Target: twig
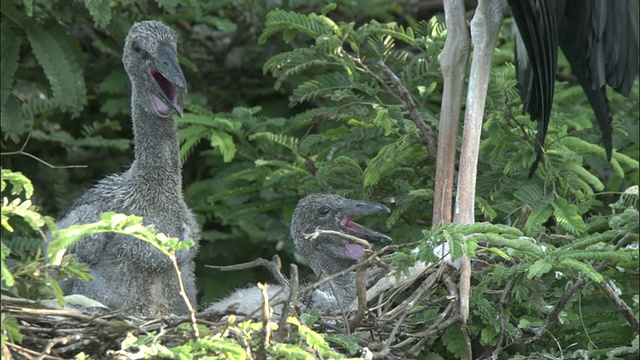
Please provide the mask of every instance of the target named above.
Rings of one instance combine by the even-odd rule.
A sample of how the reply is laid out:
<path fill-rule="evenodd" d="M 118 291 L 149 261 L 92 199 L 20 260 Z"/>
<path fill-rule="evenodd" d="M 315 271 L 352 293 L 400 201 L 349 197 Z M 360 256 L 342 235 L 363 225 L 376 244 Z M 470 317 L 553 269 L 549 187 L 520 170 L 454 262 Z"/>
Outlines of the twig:
<path fill-rule="evenodd" d="M 356 271 L 356 278 L 357 300 L 358 305 L 356 314 L 352 317 L 349 323 L 349 329 L 353 332 L 361 322 L 364 317 L 366 311 L 367 303 L 366 293 L 365 278 L 365 267 L 359 267 Z"/>
<path fill-rule="evenodd" d="M 395 325 L 384 344 L 383 349 L 379 352 L 373 354 L 373 359 L 378 359 L 387 358 L 392 344 L 396 337 L 396 335 L 400 327 L 404 322 L 405 317 L 407 316 L 408 312 L 405 311 Z"/>
<path fill-rule="evenodd" d="M 460 309 L 460 313 L 463 324 L 466 324 L 469 314 L 470 288 L 471 290 L 471 269 L 470 260 L 464 251 L 460 259 L 460 280 L 459 285 Z"/>
<path fill-rule="evenodd" d="M 248 269 L 260 266 L 267 268 L 278 282 L 281 285 L 285 286 L 289 286 L 289 282 L 286 278 L 281 272 L 281 263 L 280 259 L 278 255 L 274 255 L 271 261 L 262 258 L 258 258 L 250 262 L 225 266 L 221 266 L 205 265 L 206 267 L 222 271 L 235 271 Z"/>
<path fill-rule="evenodd" d="M 90 323 L 94 323 L 100 325 L 106 326 L 110 326 L 111 322 L 97 318 L 94 316 L 86 315 L 82 313 L 74 311 L 66 310 L 37 309 L 20 307 L 7 306 L 2 309 L 3 312 L 7 312 L 16 314 L 20 313 L 23 314 L 30 314 L 42 316 L 66 316 L 78 320 Z"/>
<path fill-rule="evenodd" d="M 287 301 L 283 306 L 283 310 L 280 318 L 278 324 L 278 329 L 275 335 L 276 340 L 280 342 L 284 341 L 289 335 L 289 329 L 290 327 L 287 321 L 287 319 L 294 309 L 295 304 L 298 297 L 299 284 L 298 271 L 296 264 L 291 264 L 290 271 L 290 280 L 289 295 Z"/>
<path fill-rule="evenodd" d="M 270 325 L 269 316 L 270 310 L 268 289 L 269 285 L 267 284 L 258 283 L 257 286 L 261 289 L 262 293 L 263 300 L 262 313 L 263 335 L 262 340 L 260 343 L 257 358 L 261 360 L 266 358 L 266 350 L 268 346 L 269 342 L 270 332 Z"/>
<path fill-rule="evenodd" d="M 51 168 L 57 169 L 74 168 L 85 168 L 89 166 L 85 165 L 73 165 L 59 166 L 53 165 L 45 161 L 30 153 L 24 151 L 27 145 L 31 138 L 32 132 L 30 131 L 25 141 L 21 147 L 19 151 L 4 152 L 0 152 L 0 156 L 4 156 L 21 155 L 29 157 Z"/>
<path fill-rule="evenodd" d="M 197 325 L 196 312 L 190 301 L 185 289 L 182 279 L 182 275 L 178 265 L 176 255 L 175 257 L 175 252 L 171 252 L 169 256 L 174 267 L 176 273 L 181 295 L 186 305 L 190 315 L 190 319 L 194 336 L 197 338 L 199 337 L 199 330 Z"/>
<path fill-rule="evenodd" d="M 397 245 L 390 245 L 386 246 L 379 250 L 371 253 L 368 257 L 353 265 L 348 268 L 341 271 L 332 275 L 324 277 L 316 282 L 306 287 L 301 290 L 299 295 L 301 296 L 320 287 L 320 286 L 333 280 L 336 278 L 354 271 L 361 267 L 369 265 L 381 256 L 389 253 L 393 253 L 406 246 L 411 247 L 415 247 L 416 243 L 411 243 L 409 244 L 405 244 L 401 246 Z M 348 235 L 340 233 L 335 234 L 343 237 Z M 365 240 L 359 239 L 363 241 Z"/>
<path fill-rule="evenodd" d="M 492 354 L 492 359 L 497 359 L 499 354 L 504 348 L 502 345 L 504 341 L 505 337 L 505 330 L 506 326 L 505 321 L 504 310 L 507 305 L 507 300 L 515 283 L 516 277 L 508 280 L 502 292 L 498 305 L 499 311 L 500 329 L 499 336 L 498 340 L 496 344 L 496 348 Z"/>
<path fill-rule="evenodd" d="M 469 360 L 473 360 L 472 347 L 471 341 L 466 324 L 466 320 L 464 320 L 461 315 L 459 325 L 466 345 L 466 349 L 467 359 Z"/>
<path fill-rule="evenodd" d="M 350 308 L 345 308 L 345 304 L 342 303 L 340 297 L 336 296 L 337 292 L 334 286 L 334 282 L 327 282 L 332 295 L 334 298 L 338 308 L 340 310 L 340 314 L 342 318 L 342 322 L 345 328 L 344 331 L 348 336 L 352 333 L 346 312 L 350 310 L 352 304 L 348 304 Z M 320 277 L 327 277 L 325 273 L 321 271 Z"/>
<path fill-rule="evenodd" d="M 13 357 L 11 352 L 8 347 L 6 342 L 3 341 L 1 344 L 1 348 L 2 348 L 1 352 L 2 356 L 2 359 L 13 360 Z"/>
<path fill-rule="evenodd" d="M 536 332 L 535 336 L 527 341 L 528 342 L 536 341 L 545 333 L 547 328 L 557 319 L 562 310 L 573 296 L 584 288 L 588 281 L 587 277 L 580 274 L 579 278 L 573 286 L 567 287 L 559 299 L 552 311 L 547 317 L 541 327 L 535 330 Z M 633 238 L 633 235 L 627 234 L 618 242 L 614 248 L 616 250 L 626 245 L 628 241 Z M 607 261 L 601 261 L 594 269 L 595 271 L 600 272 L 607 265 Z"/>
<path fill-rule="evenodd" d="M 459 317 L 460 321 L 459 325 L 464 337 L 466 347 L 467 359 L 472 359 L 472 353 L 471 342 L 470 338 L 466 329 L 466 319 L 464 318 L 462 313 L 463 309 L 461 307 L 459 310 Z M 443 278 L 444 282 L 448 289 L 451 296 L 456 296 L 456 287 L 454 283 L 448 274 L 443 274 Z"/>
<path fill-rule="evenodd" d="M 392 319 L 412 308 L 412 306 L 427 290 L 431 289 L 440 275 L 438 272 L 434 272 L 426 278 L 417 290 L 410 296 L 405 299 L 402 303 L 392 310 L 387 312 L 384 316 L 387 319 Z"/>
<path fill-rule="evenodd" d="M 428 267 L 424 262 L 417 260 L 413 266 L 409 268 L 409 275 L 405 277 L 404 275 L 401 276 L 400 281 L 403 285 L 397 285 L 398 280 L 395 275 L 395 271 L 391 272 L 385 277 L 381 279 L 367 291 L 367 298 L 372 299 L 379 294 L 393 287 L 398 288 L 412 283 L 423 274 L 427 271 Z"/>
<path fill-rule="evenodd" d="M 370 243 L 367 241 L 358 237 L 340 232 L 332 230 L 328 230 L 316 229 L 315 233 L 307 234 L 302 234 L 305 240 L 313 240 L 317 239 L 321 235 L 333 235 L 341 237 L 351 242 L 362 246 L 369 250 Z"/>
<path fill-rule="evenodd" d="M 377 64 L 389 78 L 391 82 L 396 88 L 403 102 L 407 108 L 411 119 L 415 124 L 419 130 L 422 136 L 421 137 L 422 142 L 427 146 L 428 151 L 428 155 L 431 159 L 435 159 L 437 148 L 437 137 L 431 129 L 427 127 L 424 121 L 417 110 L 417 107 L 410 94 L 399 78 L 390 70 L 381 59 Z"/>
<path fill-rule="evenodd" d="M 635 331 L 636 333 L 640 332 L 640 325 L 635 315 L 633 310 L 622 300 L 606 280 L 603 280 L 597 284 L 601 289 L 609 298 L 614 304 L 618 310 L 627 320 Z"/>
<path fill-rule="evenodd" d="M 7 341 L 8 342 L 3 342 L 3 354 L 4 352 L 4 348 L 5 344 L 6 346 L 11 348 L 15 351 L 19 353 L 23 358 L 27 358 L 28 359 L 32 357 L 28 356 L 29 355 L 37 356 L 42 355 L 42 354 L 35 351 L 18 345 Z M 45 354 L 44 360 L 45 359 L 58 359 L 62 360 L 63 358 Z M 9 358 L 10 360 L 11 358 L 11 353 Z"/>
<path fill-rule="evenodd" d="M 386 93 L 390 96 L 394 98 L 399 102 L 403 102 L 403 100 L 394 90 L 389 87 L 383 79 L 374 72 L 369 69 L 360 59 L 356 57 L 350 56 L 350 59 L 363 69 L 366 73 L 373 77 L 384 89 Z"/>
<path fill-rule="evenodd" d="M 452 316 L 446 320 L 446 316 L 451 310 L 456 309 L 455 305 L 456 301 L 454 299 L 447 307 L 439 316 L 439 319 L 431 326 L 426 330 L 417 335 L 422 338 L 413 346 L 406 352 L 408 356 L 415 356 L 424 346 L 424 345 L 432 334 L 443 330 L 460 320 L 459 314 Z"/>
<path fill-rule="evenodd" d="M 100 345 L 100 341 L 95 338 L 88 339 L 85 335 L 79 335 L 78 341 L 75 342 L 68 345 L 59 347 L 53 350 L 58 354 L 71 353 L 75 353 L 75 354 L 79 353 L 81 349 L 86 348 L 88 344 Z"/>

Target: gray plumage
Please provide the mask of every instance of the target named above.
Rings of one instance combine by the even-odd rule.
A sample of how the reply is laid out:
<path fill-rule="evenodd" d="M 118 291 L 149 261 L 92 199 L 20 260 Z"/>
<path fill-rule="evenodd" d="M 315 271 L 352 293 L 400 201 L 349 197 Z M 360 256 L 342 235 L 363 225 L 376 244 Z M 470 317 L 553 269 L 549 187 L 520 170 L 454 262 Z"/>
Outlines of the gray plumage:
<path fill-rule="evenodd" d="M 127 171 L 104 178 L 86 192 L 58 222 L 59 228 L 98 221 L 101 213 L 110 211 L 141 216 L 145 225 L 154 225 L 157 231 L 181 239 L 194 239 L 195 245 L 188 250 L 176 253 L 186 292 L 194 307 L 196 294 L 193 259 L 197 252 L 200 228 L 183 198 L 181 168 L 176 122 L 170 117 L 175 113 L 182 116 L 182 95 L 186 90 L 186 81 L 178 63 L 176 47 L 177 39 L 175 32 L 160 22 L 146 21 L 134 24 L 126 38 L 123 55 L 123 62 L 132 84 L 132 113 L 135 159 Z M 98 301 L 114 310 L 122 309 L 131 314 L 146 315 L 183 314 L 188 310 L 180 294 L 177 276 L 169 258 L 147 243 L 131 237 L 109 233 L 102 233 L 85 238 L 72 246 L 69 251 L 77 260 L 89 264 L 94 280 L 87 283 L 77 279 L 62 281 L 61 285 L 65 294 L 81 294 Z"/>
<path fill-rule="evenodd" d="M 373 202 L 352 200 L 330 194 L 312 194 L 299 201 L 292 218 L 290 232 L 297 250 L 320 279 L 333 275 L 350 267 L 363 258 L 365 254 L 363 247 L 337 235 L 321 234 L 314 238 L 309 236 L 319 230 L 331 230 L 354 236 L 370 242 L 385 242 L 391 240 L 387 236 L 364 227 L 354 222 L 353 217 L 381 212 L 390 212 L 386 206 Z M 356 298 L 355 273 L 351 272 L 338 277 L 322 286 L 297 304 L 300 308 L 342 309 L 347 310 L 352 308 Z M 222 313 L 229 309 L 241 314 L 248 314 L 260 307 L 263 301 L 261 291 L 256 287 L 237 290 L 229 297 L 209 307 L 205 312 Z M 271 304 L 288 298 L 288 292 L 286 288 L 278 297 L 271 299 Z M 283 288 L 277 285 L 271 285 L 268 294 L 272 296 Z M 280 308 L 274 308 L 275 313 L 280 313 Z"/>

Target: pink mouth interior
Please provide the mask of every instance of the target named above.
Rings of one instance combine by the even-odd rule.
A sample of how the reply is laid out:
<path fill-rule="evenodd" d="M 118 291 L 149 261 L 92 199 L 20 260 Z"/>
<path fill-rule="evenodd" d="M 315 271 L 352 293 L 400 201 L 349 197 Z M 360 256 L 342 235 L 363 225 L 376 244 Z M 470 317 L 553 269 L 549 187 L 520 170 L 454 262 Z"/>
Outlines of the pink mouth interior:
<path fill-rule="evenodd" d="M 356 244 L 346 244 L 345 247 L 345 251 L 348 256 L 355 260 L 360 261 L 364 257 L 365 253 L 365 249 L 363 246 Z M 341 220 L 341 225 L 344 227 L 359 230 L 361 230 L 365 227 L 353 221 L 348 217 L 346 217 Z"/>
<path fill-rule="evenodd" d="M 149 70 L 151 76 L 158 84 L 166 96 L 171 102 L 175 103 L 177 96 L 177 91 L 175 86 L 159 72 L 154 67 Z M 173 110 L 163 101 L 151 92 L 150 95 L 152 104 L 157 112 L 161 115 L 166 116 L 171 115 Z"/>
<path fill-rule="evenodd" d="M 359 230 L 363 228 L 363 226 L 352 221 L 351 218 L 347 217 L 346 217 L 341 220 L 341 225 L 348 228 L 357 229 Z"/>
<path fill-rule="evenodd" d="M 346 245 L 345 246 L 345 251 L 348 256 L 355 260 L 359 261 L 363 258 L 365 253 L 365 249 L 361 246 L 356 244 L 348 244 Z"/>

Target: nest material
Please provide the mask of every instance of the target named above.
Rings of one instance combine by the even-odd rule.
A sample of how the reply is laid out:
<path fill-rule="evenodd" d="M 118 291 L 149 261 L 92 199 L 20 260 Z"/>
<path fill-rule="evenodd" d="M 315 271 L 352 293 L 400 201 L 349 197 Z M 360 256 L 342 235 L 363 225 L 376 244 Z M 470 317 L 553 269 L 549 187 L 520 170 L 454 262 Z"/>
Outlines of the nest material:
<path fill-rule="evenodd" d="M 414 273 L 398 277 L 388 263 L 389 256 L 398 250 L 398 246 L 387 246 L 346 271 L 356 271 L 359 296 L 357 310 L 349 312 L 324 312 L 310 328 L 319 333 L 351 335 L 361 348 L 360 355 L 366 358 L 404 359 L 416 357 L 424 348 L 429 338 L 459 320 L 456 286 L 449 276 L 451 267 L 447 265 L 413 267 Z M 219 336 L 224 333 L 229 335 L 229 315 L 235 315 L 232 310 L 225 314 L 200 314 L 196 316 L 197 324 L 206 326 L 211 330 L 206 334 L 194 335 L 194 326 L 184 326 L 192 322 L 191 316 L 172 316 L 154 319 L 143 319 L 116 313 L 93 315 L 76 311 L 44 306 L 31 300 L 3 296 L 1 306 L 2 313 L 15 317 L 22 335 L 22 342 L 6 342 L 2 344 L 3 358 L 50 359 L 70 358 L 82 352 L 96 358 L 110 358 L 133 359 L 141 357 L 136 348 L 123 349 L 122 344 L 127 335 L 143 336 L 155 331 L 160 337 L 162 344 L 167 347 L 182 345 L 196 336 Z M 291 293 L 277 331 L 262 335 L 266 341 L 258 347 L 246 344 L 248 358 L 259 358 L 265 347 L 274 342 L 292 342 L 296 328 L 285 321 L 287 316 L 300 315 L 295 306 L 296 299 L 330 279 L 325 279 L 302 289 L 298 289 L 297 272 L 294 267 L 290 279 Z M 379 284 L 384 284 L 383 288 L 374 286 L 365 292 L 365 269 L 369 278 L 373 268 L 377 268 Z M 442 309 L 436 318 L 422 319 L 415 315 L 424 310 L 425 306 Z M 443 282 L 449 293 L 434 299 L 435 290 Z M 250 318 L 237 315 L 236 323 Z M 269 314 L 269 309 L 264 305 L 262 310 L 262 314 Z M 337 351 L 346 352 L 343 347 Z"/>

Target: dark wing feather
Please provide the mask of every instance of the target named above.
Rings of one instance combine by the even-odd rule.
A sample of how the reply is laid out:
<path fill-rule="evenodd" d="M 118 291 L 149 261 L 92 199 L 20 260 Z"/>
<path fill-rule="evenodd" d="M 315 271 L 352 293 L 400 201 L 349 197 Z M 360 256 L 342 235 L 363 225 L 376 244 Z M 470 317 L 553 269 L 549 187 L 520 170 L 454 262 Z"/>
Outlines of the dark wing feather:
<path fill-rule="evenodd" d="M 611 1 L 599 0 L 577 1 L 568 1 L 560 27 L 560 45 L 571 66 L 573 71 L 583 88 L 592 107 L 601 131 L 607 158 L 611 160 L 612 150 L 612 116 L 606 92 L 607 84 L 624 95 L 628 95 L 638 72 L 638 26 L 637 22 L 638 0 L 621 0 Z"/>
<path fill-rule="evenodd" d="M 528 56 L 530 69 L 521 71 L 531 71 L 531 82 L 529 86 L 521 84 L 521 94 L 524 100 L 525 106 L 524 110 L 531 114 L 531 117 L 539 122 L 536 144 L 536 159 L 530 171 L 530 176 L 534 173 L 542 156 L 542 148 L 547 132 L 553 99 L 557 61 L 558 33 L 558 17 L 564 8 L 565 1 L 531 0 L 508 0 L 514 20 L 521 35 Z M 522 94 L 522 90 L 528 87 L 531 94 Z"/>

